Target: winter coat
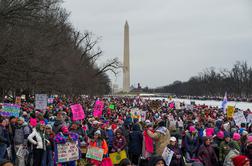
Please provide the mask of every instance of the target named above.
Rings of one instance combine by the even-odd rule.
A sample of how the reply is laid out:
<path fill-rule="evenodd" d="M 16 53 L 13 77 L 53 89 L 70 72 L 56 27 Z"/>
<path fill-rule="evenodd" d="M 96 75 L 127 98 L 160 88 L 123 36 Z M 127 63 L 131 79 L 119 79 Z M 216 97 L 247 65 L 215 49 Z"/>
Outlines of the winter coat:
<path fill-rule="evenodd" d="M 95 140 L 91 140 L 89 143 L 89 146 L 102 148 L 104 151 L 103 155 L 104 154 L 105 156 L 108 152 L 108 148 L 107 144 L 105 140 L 97 139 L 99 140 L 93 141 Z"/>
<path fill-rule="evenodd" d="M 139 125 L 135 125 L 133 126 L 133 130 L 129 135 L 129 153 L 139 155 L 142 153 L 142 149 L 143 137 L 142 133 L 140 129 Z"/>
<path fill-rule="evenodd" d="M 27 142 L 26 138 L 25 140 L 24 126 L 15 126 L 14 131 L 13 141 L 15 145 L 17 145 L 26 144 Z"/>
<path fill-rule="evenodd" d="M 239 155 L 239 151 L 235 149 L 231 149 L 227 155 L 224 161 L 223 165 L 226 166 L 234 166 L 233 161 L 232 163 L 232 158 L 238 155 Z"/>
<path fill-rule="evenodd" d="M 0 145 L 1 147 L 3 143 L 4 144 L 9 145 L 10 143 L 10 139 L 9 135 L 8 130 L 1 126 L 0 127 Z"/>
<path fill-rule="evenodd" d="M 197 134 L 197 132 L 194 136 L 192 135 L 188 132 L 187 134 L 186 132 L 185 140 L 185 144 L 186 152 L 188 152 L 191 154 L 197 153 L 196 152 L 199 146 L 199 138 Z"/>
<path fill-rule="evenodd" d="M 170 138 L 170 134 L 169 130 L 165 127 L 159 127 L 153 134 L 152 132 L 148 130 L 147 133 L 149 136 L 155 140 L 155 152 L 156 154 L 161 156 L 165 148 L 169 143 Z"/>
<path fill-rule="evenodd" d="M 41 138 L 46 136 L 45 135 L 45 134 L 42 135 L 38 132 L 37 131 L 35 128 L 33 131 L 28 137 L 29 142 L 31 142 L 34 146 L 35 144 L 36 149 L 44 149 L 44 151 L 46 147 L 45 146 L 45 139 Z"/>
<path fill-rule="evenodd" d="M 113 147 L 112 152 L 116 152 L 118 149 L 123 150 L 125 149 L 127 143 L 126 140 L 124 136 L 120 136 L 119 138 L 115 136 L 113 142 Z"/>
<path fill-rule="evenodd" d="M 72 141 L 78 141 L 79 137 L 78 134 L 70 132 L 66 135 L 65 135 L 61 132 L 60 132 L 55 136 L 54 141 L 56 144 L 64 144 L 68 141 L 70 141 L 69 138 L 70 136 L 71 140 Z"/>
<path fill-rule="evenodd" d="M 56 120 L 53 126 L 53 132 L 57 134 L 58 133 L 59 133 L 62 127 L 62 126 L 66 126 L 66 122 L 60 120 Z"/>
<path fill-rule="evenodd" d="M 174 152 L 171 162 L 169 166 L 183 166 L 185 165 L 183 159 L 182 153 L 180 149 L 175 145 L 175 146 L 168 145 L 167 147 Z"/>
<path fill-rule="evenodd" d="M 245 155 L 249 158 L 250 162 L 250 166 L 252 166 L 252 144 L 251 144 L 247 146 L 245 150 Z"/>
<path fill-rule="evenodd" d="M 219 159 L 222 163 L 225 159 L 230 150 L 230 148 L 228 144 L 230 144 L 225 141 L 222 141 L 220 145 L 219 158 Z"/>
<path fill-rule="evenodd" d="M 106 132 L 106 137 L 108 144 L 109 147 L 112 147 L 113 145 L 114 134 L 112 129 L 108 129 L 104 132 Z"/>
<path fill-rule="evenodd" d="M 218 166 L 218 160 L 213 148 L 211 147 L 213 146 L 207 146 L 203 144 L 203 145 L 200 146 L 198 153 L 198 157 L 200 161 L 205 165 L 203 166 Z"/>

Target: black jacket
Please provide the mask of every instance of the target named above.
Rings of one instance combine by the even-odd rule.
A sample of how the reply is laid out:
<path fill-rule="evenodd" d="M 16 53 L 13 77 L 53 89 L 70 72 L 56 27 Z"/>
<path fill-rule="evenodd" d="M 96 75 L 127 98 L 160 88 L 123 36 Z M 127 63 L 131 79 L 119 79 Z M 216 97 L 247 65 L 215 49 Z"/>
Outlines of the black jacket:
<path fill-rule="evenodd" d="M 142 149 L 143 137 L 142 133 L 140 129 L 139 125 L 135 125 L 133 126 L 133 130 L 129 135 L 129 153 L 136 154 L 136 155 L 140 155 L 142 153 Z"/>

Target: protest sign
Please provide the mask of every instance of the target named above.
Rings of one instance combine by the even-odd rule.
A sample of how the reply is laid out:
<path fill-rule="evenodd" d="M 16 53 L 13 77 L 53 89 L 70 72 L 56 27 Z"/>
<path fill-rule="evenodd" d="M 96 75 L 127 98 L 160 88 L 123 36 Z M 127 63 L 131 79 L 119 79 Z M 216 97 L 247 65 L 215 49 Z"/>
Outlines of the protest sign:
<path fill-rule="evenodd" d="M 174 153 L 174 152 L 167 147 L 166 147 L 163 152 L 162 155 L 162 156 L 165 161 L 167 166 L 168 165 L 169 166 Z"/>
<path fill-rule="evenodd" d="M 0 115 L 8 117 L 12 116 L 19 117 L 20 109 L 20 105 L 7 103 L 4 103 L 3 106 L 2 111 L 0 111 Z"/>
<path fill-rule="evenodd" d="M 230 129 L 230 124 L 229 123 L 225 123 L 224 122 L 223 127 L 225 130 L 225 131 L 229 131 Z"/>
<path fill-rule="evenodd" d="M 236 125 L 240 127 L 241 123 L 246 123 L 246 120 L 244 115 L 242 111 L 241 111 L 234 113 L 234 114 L 233 118 L 236 124 Z"/>
<path fill-rule="evenodd" d="M 125 150 L 123 150 L 119 152 L 110 153 L 109 156 L 112 161 L 113 164 L 115 165 L 120 163 L 121 161 L 122 160 L 128 157 L 127 156 L 127 155 Z"/>
<path fill-rule="evenodd" d="M 64 144 L 56 144 L 55 154 L 56 159 L 56 163 L 64 163 L 66 162 L 79 160 L 80 156 L 79 150 L 79 146 L 78 141 L 74 141 L 76 142 L 67 142 Z"/>
<path fill-rule="evenodd" d="M 94 111 L 93 113 L 94 117 L 98 117 L 102 116 L 103 106 L 104 108 L 104 103 L 102 101 L 98 100 L 97 100 L 95 104 Z"/>
<path fill-rule="evenodd" d="M 19 96 L 17 96 L 15 100 L 15 103 L 19 105 L 21 105 L 21 97 Z"/>
<path fill-rule="evenodd" d="M 46 110 L 47 106 L 48 99 L 47 94 L 35 94 L 35 109 L 42 110 Z"/>
<path fill-rule="evenodd" d="M 175 108 L 176 110 L 180 110 L 181 109 L 180 102 L 176 101 L 175 104 Z"/>
<path fill-rule="evenodd" d="M 115 109 L 115 105 L 114 104 L 110 104 L 109 107 L 112 111 L 113 110 Z"/>
<path fill-rule="evenodd" d="M 145 121 L 146 119 L 146 111 L 141 111 L 141 121 Z"/>
<path fill-rule="evenodd" d="M 248 114 L 247 119 L 247 123 L 252 123 L 252 114 Z"/>
<path fill-rule="evenodd" d="M 71 105 L 70 107 L 72 111 L 72 117 L 73 121 L 81 120 L 85 118 L 85 114 L 83 109 L 81 105 L 79 104 L 74 104 L 76 105 Z"/>
<path fill-rule="evenodd" d="M 194 106 L 189 104 L 187 104 L 186 107 L 187 110 L 193 110 L 194 108 Z"/>
<path fill-rule="evenodd" d="M 48 104 L 53 104 L 54 100 L 54 98 L 48 98 Z"/>
<path fill-rule="evenodd" d="M 174 109 L 175 107 L 175 106 L 174 102 L 170 103 L 169 102 L 169 107 L 170 109 Z"/>
<path fill-rule="evenodd" d="M 103 157 L 104 149 L 92 146 L 90 146 L 87 151 L 86 156 L 86 158 L 94 159 L 95 160 L 102 161 Z"/>
<path fill-rule="evenodd" d="M 227 109 L 227 116 L 228 118 L 232 118 L 234 114 L 235 108 L 234 106 L 228 106 Z"/>

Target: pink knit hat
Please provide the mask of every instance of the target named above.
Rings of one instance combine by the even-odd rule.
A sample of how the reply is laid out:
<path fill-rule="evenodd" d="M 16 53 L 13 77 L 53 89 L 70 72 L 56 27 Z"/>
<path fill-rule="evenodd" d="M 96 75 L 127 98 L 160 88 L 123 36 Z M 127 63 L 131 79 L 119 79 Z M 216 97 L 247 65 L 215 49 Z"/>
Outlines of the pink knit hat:
<path fill-rule="evenodd" d="M 32 127 L 36 127 L 37 123 L 37 120 L 34 118 L 30 118 L 30 124 Z"/>
<path fill-rule="evenodd" d="M 219 139 L 223 139 L 224 137 L 224 132 L 223 131 L 219 131 L 217 134 L 217 136 Z"/>
<path fill-rule="evenodd" d="M 239 141 L 241 137 L 239 133 L 234 133 L 233 136 L 233 140 L 238 141 Z"/>
<path fill-rule="evenodd" d="M 252 135 L 251 135 L 247 137 L 247 142 L 248 144 L 252 144 Z"/>
<path fill-rule="evenodd" d="M 61 129 L 61 131 L 65 134 L 69 133 L 68 127 L 66 126 L 62 126 Z"/>
<path fill-rule="evenodd" d="M 189 129 L 190 132 L 195 132 L 196 130 L 194 126 L 190 126 Z"/>
<path fill-rule="evenodd" d="M 214 128 L 207 128 L 206 131 L 206 136 L 208 137 L 212 137 L 214 133 Z"/>

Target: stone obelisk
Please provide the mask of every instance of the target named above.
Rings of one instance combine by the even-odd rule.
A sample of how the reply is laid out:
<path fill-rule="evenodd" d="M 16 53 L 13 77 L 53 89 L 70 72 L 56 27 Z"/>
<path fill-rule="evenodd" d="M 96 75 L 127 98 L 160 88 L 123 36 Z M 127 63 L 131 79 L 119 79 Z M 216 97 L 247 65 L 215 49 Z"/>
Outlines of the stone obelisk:
<path fill-rule="evenodd" d="M 124 27 L 124 53 L 123 70 L 123 92 L 129 92 L 130 90 L 130 69 L 129 52 L 130 52 L 129 47 L 129 26 L 127 20 Z"/>

